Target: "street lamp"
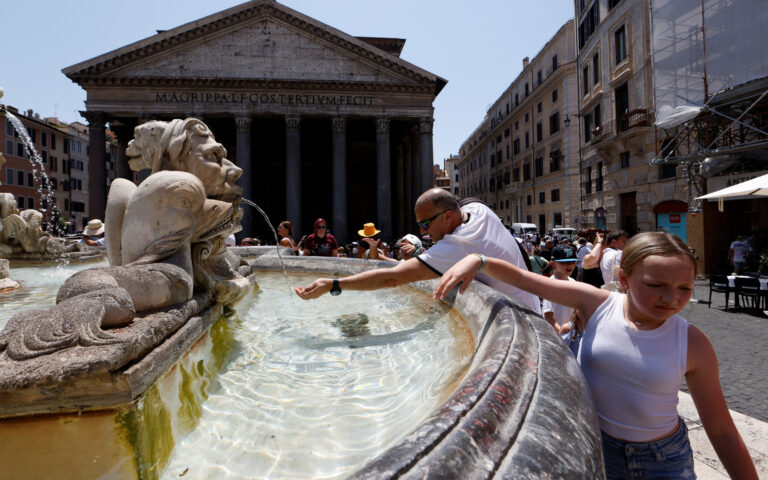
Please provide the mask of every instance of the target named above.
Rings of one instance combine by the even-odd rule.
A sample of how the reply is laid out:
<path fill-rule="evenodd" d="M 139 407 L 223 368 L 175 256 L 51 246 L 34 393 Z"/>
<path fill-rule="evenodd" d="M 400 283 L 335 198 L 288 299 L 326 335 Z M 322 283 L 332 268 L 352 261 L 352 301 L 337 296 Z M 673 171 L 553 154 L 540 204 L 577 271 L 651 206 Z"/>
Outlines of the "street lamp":
<path fill-rule="evenodd" d="M 582 115 L 578 113 L 566 113 L 565 116 L 564 121 L 564 125 L 567 129 L 569 126 L 571 122 L 571 118 L 569 117 L 581 117 Z"/>

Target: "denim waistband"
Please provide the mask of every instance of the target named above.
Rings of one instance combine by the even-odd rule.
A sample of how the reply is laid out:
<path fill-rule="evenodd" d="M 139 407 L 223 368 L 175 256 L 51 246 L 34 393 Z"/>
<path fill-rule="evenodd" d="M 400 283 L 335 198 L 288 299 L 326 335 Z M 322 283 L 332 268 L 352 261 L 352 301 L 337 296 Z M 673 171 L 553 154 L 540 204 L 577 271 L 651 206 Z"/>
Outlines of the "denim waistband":
<path fill-rule="evenodd" d="M 655 453 L 663 450 L 676 448 L 688 441 L 687 426 L 682 418 L 678 416 L 679 422 L 678 428 L 670 435 L 661 439 L 644 443 L 630 442 L 614 438 L 602 431 L 603 442 L 607 442 L 616 447 L 621 448 L 628 452 L 632 451 L 639 452 L 645 450 L 649 450 Z"/>

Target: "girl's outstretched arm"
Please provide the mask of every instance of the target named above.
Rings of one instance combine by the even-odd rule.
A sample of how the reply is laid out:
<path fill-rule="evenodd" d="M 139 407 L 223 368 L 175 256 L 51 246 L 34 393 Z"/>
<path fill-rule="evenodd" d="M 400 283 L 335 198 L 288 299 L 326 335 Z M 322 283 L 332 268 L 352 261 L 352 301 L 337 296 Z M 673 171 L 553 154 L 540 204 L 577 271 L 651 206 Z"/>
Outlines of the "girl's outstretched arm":
<path fill-rule="evenodd" d="M 534 294 L 560 304 L 575 308 L 581 312 L 586 319 L 590 318 L 592 314 L 610 295 L 609 291 L 598 289 L 583 282 L 568 282 L 550 278 L 521 269 L 503 260 L 492 258 L 486 258 L 484 266 L 480 255 L 470 254 L 456 264 L 443 274 L 433 294 L 435 299 L 442 298 L 456 285 L 460 283 L 459 292 L 463 293 L 471 283 L 481 266 L 484 273 L 496 279 L 510 284 Z"/>
<path fill-rule="evenodd" d="M 708 437 L 718 456 L 731 478 L 754 479 L 758 478 L 753 462 L 745 445 L 733 422 L 726 404 L 719 381 L 719 374 L 717 360 L 713 347 L 704 333 L 694 326 L 689 326 L 686 377 L 688 387 Z"/>

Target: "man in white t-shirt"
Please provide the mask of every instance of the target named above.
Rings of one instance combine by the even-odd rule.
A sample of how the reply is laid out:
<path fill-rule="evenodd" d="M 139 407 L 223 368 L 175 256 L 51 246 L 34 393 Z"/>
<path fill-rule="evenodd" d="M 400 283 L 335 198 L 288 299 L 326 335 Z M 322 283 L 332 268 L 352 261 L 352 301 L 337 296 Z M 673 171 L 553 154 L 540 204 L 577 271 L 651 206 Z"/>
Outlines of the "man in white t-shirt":
<path fill-rule="evenodd" d="M 613 281 L 618 281 L 618 271 L 620 267 L 623 249 L 627 242 L 628 236 L 626 232 L 622 230 L 610 232 L 606 237 L 605 241 L 606 247 L 604 251 L 600 265 L 601 270 L 604 281 L 607 284 Z"/>
<path fill-rule="evenodd" d="M 312 299 L 327 293 L 338 295 L 344 290 L 374 290 L 437 277 L 467 255 L 476 253 L 505 260 L 523 269 L 527 269 L 521 248 L 493 211 L 479 201 L 460 206 L 457 197 L 444 190 L 435 188 L 429 190 L 420 196 L 415 205 L 415 213 L 421 234 L 429 234 L 435 244 L 418 257 L 399 263 L 396 267 L 371 270 L 348 277 L 336 279 L 320 278 L 307 287 L 296 287 L 296 292 L 302 299 Z M 540 313 L 539 299 L 534 295 L 480 273 L 477 279 L 514 299 L 518 299 L 536 313 Z"/>

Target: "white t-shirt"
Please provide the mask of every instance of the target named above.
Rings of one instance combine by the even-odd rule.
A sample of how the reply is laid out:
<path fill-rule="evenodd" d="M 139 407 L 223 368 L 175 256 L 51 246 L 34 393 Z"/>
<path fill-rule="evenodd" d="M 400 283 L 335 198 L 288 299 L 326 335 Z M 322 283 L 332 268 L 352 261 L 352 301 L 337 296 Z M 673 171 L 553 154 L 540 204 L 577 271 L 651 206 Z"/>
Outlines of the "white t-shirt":
<path fill-rule="evenodd" d="M 583 261 L 584 257 L 592 251 L 592 248 L 589 243 L 584 245 L 578 245 L 576 248 L 576 255 L 579 260 Z M 578 266 L 581 267 L 581 263 L 579 263 Z"/>
<path fill-rule="evenodd" d="M 611 247 L 603 249 L 604 251 L 600 265 L 603 278 L 605 283 L 608 283 L 615 280 L 618 281 L 618 276 L 613 276 L 613 265 L 620 266 L 622 255 L 622 251 Z"/>
<path fill-rule="evenodd" d="M 505 227 L 494 212 L 481 203 L 471 203 L 462 207 L 462 211 L 468 215 L 468 220 L 460 225 L 450 234 L 445 235 L 440 241 L 416 258 L 440 276 L 460 260 L 471 253 L 478 253 L 490 257 L 502 259 L 527 271 L 526 265 L 515 239 Z M 480 273 L 476 279 L 514 299 L 520 300 L 538 314 L 540 314 L 540 306 L 538 297 L 518 288 Z"/>
<path fill-rule="evenodd" d="M 601 429 L 611 436 L 633 442 L 644 443 L 671 432 L 678 422 L 677 403 L 687 365 L 688 324 L 681 316 L 673 315 L 657 328 L 652 330 L 638 330 L 628 323 L 624 315 L 625 294 L 614 292 L 598 308 L 587 322 L 577 358 L 591 391 Z"/>
<path fill-rule="evenodd" d="M 558 304 L 546 299 L 543 299 L 542 306 L 542 316 L 548 312 L 553 312 L 556 323 L 563 325 L 563 324 L 567 323 L 575 309 L 573 308 Z M 573 277 L 568 277 L 568 281 L 576 281 Z"/>

